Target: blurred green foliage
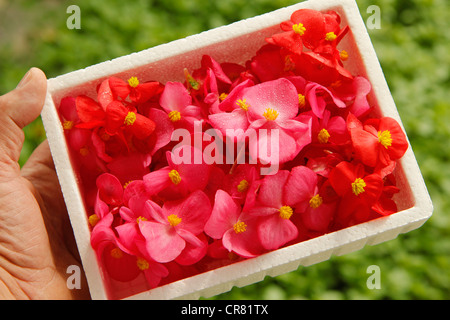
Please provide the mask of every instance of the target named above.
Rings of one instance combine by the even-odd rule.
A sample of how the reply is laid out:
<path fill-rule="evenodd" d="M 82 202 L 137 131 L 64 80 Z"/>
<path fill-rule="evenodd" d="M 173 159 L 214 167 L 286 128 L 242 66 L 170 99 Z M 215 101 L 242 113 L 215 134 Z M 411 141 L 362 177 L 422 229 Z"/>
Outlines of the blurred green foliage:
<path fill-rule="evenodd" d="M 447 0 L 357 0 L 363 20 L 367 20 L 371 13 L 366 12 L 369 5 L 377 5 L 381 10 L 381 29 L 368 30 L 433 201 L 435 209 L 432 218 L 421 228 L 390 241 L 307 267 L 301 267 L 296 271 L 273 278 L 268 277 L 262 282 L 242 288 L 237 288 L 213 298 L 220 299 L 450 299 L 450 293 L 450 106 L 449 93 L 450 81 L 450 35 L 449 31 L 450 9 Z M 35 66 L 44 70 L 49 78 L 97 63 L 226 24 L 293 4 L 296 0 L 213 0 L 209 1 L 191 0 L 142 0 L 126 1 L 116 0 L 76 1 L 54 0 L 0 0 L 0 94 L 12 90 L 30 67 Z M 32 151 L 46 136 L 39 119 L 25 128 L 26 139 L 20 162 L 24 163 Z M 67 6 L 77 4 L 81 10 L 81 30 L 69 30 L 66 26 Z M 365 282 L 369 276 L 366 272 L 369 265 L 379 265 L 381 272 L 381 289 L 368 289 Z"/>

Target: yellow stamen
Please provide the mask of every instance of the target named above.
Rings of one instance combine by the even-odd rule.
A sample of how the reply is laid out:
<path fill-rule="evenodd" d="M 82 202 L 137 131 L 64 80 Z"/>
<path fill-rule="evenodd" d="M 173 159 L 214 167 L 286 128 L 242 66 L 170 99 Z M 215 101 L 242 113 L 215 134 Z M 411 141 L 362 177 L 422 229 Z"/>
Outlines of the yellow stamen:
<path fill-rule="evenodd" d="M 89 153 L 89 149 L 86 147 L 82 147 L 79 151 L 79 153 L 83 156 L 87 156 Z"/>
<path fill-rule="evenodd" d="M 289 206 L 283 206 L 279 209 L 280 215 L 280 217 L 284 219 L 288 219 L 292 216 L 293 212 L 293 209 Z"/>
<path fill-rule="evenodd" d="M 306 97 L 304 95 L 300 94 L 298 94 L 299 109 L 300 108 L 301 108 L 305 107 L 306 103 Z"/>
<path fill-rule="evenodd" d="M 228 95 L 229 94 L 223 93 L 221 95 L 220 93 L 219 100 L 221 101 L 225 100 Z"/>
<path fill-rule="evenodd" d="M 324 128 L 318 133 L 318 139 L 319 143 L 325 144 L 328 143 L 330 136 L 329 132 Z"/>
<path fill-rule="evenodd" d="M 137 77 L 132 77 L 128 79 L 128 83 L 131 87 L 136 88 L 139 84 L 139 79 L 138 81 Z"/>
<path fill-rule="evenodd" d="M 177 170 L 171 170 L 168 175 L 170 179 L 173 184 L 177 185 L 181 182 L 181 178 Z"/>
<path fill-rule="evenodd" d="M 238 99 L 240 100 L 237 100 L 236 104 L 242 109 L 246 111 L 247 111 L 250 106 L 250 105 L 246 103 L 246 99 L 242 99 L 244 100 Z"/>
<path fill-rule="evenodd" d="M 173 110 L 175 111 L 171 111 L 168 115 L 170 121 L 175 122 L 180 120 L 181 118 L 181 113 L 179 111 Z"/>
<path fill-rule="evenodd" d="M 148 221 L 148 219 L 142 216 L 139 216 L 136 220 L 137 224 L 138 224 L 142 221 Z"/>
<path fill-rule="evenodd" d="M 318 194 L 317 194 L 311 198 L 309 202 L 310 207 L 314 209 L 317 209 L 323 202 L 323 198 Z"/>
<path fill-rule="evenodd" d="M 139 257 L 138 259 L 137 257 L 136 263 L 137 267 L 141 270 L 144 271 L 142 270 L 147 270 L 149 268 L 149 264 L 147 260 L 143 258 Z"/>
<path fill-rule="evenodd" d="M 362 178 L 356 178 L 354 182 L 352 184 L 352 189 L 353 193 L 357 196 L 362 193 L 365 192 L 366 183 L 365 182 Z"/>
<path fill-rule="evenodd" d="M 124 124 L 128 126 L 129 126 L 133 125 L 136 120 L 136 114 L 133 112 L 128 112 L 128 113 L 124 120 Z"/>
<path fill-rule="evenodd" d="M 349 55 L 347 51 L 343 50 L 341 51 L 340 52 L 340 57 L 342 61 L 346 61 L 348 59 Z"/>
<path fill-rule="evenodd" d="M 378 140 L 387 150 L 388 148 L 388 147 L 392 146 L 392 139 L 391 134 L 389 130 L 386 130 L 382 132 L 380 131 L 378 131 Z"/>
<path fill-rule="evenodd" d="M 332 83 L 331 84 L 330 86 L 334 89 L 336 89 L 342 86 L 342 81 L 340 80 L 338 80 Z"/>
<path fill-rule="evenodd" d="M 335 33 L 333 32 L 328 32 L 326 35 L 325 40 L 330 41 L 334 41 L 337 37 Z"/>
<path fill-rule="evenodd" d="M 123 185 L 123 189 L 126 189 L 128 186 L 133 180 L 131 180 L 127 182 Z"/>
<path fill-rule="evenodd" d="M 289 71 L 294 71 L 295 69 L 295 64 L 290 55 L 286 55 L 285 58 L 285 60 L 284 71 L 288 72 Z"/>
<path fill-rule="evenodd" d="M 172 214 L 167 217 L 169 218 L 167 218 L 171 226 L 174 227 L 178 225 L 178 224 L 183 220 L 176 215 L 177 214 Z"/>
<path fill-rule="evenodd" d="M 191 75 L 187 69 L 188 68 L 184 68 L 184 72 L 185 78 L 188 84 L 191 88 L 195 90 L 199 90 L 200 89 L 200 85 L 199 82 L 194 79 Z"/>
<path fill-rule="evenodd" d="M 242 193 L 243 192 L 244 192 L 248 189 L 249 185 L 248 181 L 244 179 L 243 180 L 242 179 L 237 187 L 237 190 Z"/>
<path fill-rule="evenodd" d="M 93 227 L 97 224 L 100 219 L 96 214 L 93 214 L 89 216 L 88 220 L 89 224 Z"/>
<path fill-rule="evenodd" d="M 74 125 L 73 121 L 67 121 L 69 120 L 65 121 L 64 121 L 62 125 L 64 130 L 68 130 L 72 129 Z"/>
<path fill-rule="evenodd" d="M 271 121 L 276 120 L 279 114 L 275 109 L 271 108 L 267 108 L 263 114 L 263 115 L 267 120 Z"/>
<path fill-rule="evenodd" d="M 295 33 L 300 35 L 301 36 L 305 33 L 306 29 L 302 23 L 297 23 L 299 24 L 294 24 L 292 27 L 292 28 Z"/>
<path fill-rule="evenodd" d="M 113 248 L 110 252 L 110 255 L 114 258 L 119 259 L 123 257 L 123 252 L 117 247 Z"/>
<path fill-rule="evenodd" d="M 242 221 L 238 221 L 233 227 L 234 231 L 238 234 L 246 231 L 246 229 L 247 225 L 243 222 Z"/>
<path fill-rule="evenodd" d="M 101 139 L 106 142 L 107 140 L 108 142 L 111 137 L 109 134 L 104 131 L 101 133 L 99 133 Z"/>

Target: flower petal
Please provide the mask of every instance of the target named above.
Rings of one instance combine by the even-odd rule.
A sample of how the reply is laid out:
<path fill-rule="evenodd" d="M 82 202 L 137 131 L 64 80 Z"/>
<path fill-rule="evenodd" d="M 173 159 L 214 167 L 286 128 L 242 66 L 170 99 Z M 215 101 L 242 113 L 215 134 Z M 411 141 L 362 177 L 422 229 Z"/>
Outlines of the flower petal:
<path fill-rule="evenodd" d="M 296 238 L 298 234 L 298 230 L 296 226 L 288 219 L 283 219 L 277 215 L 273 215 L 261 219 L 258 226 L 258 236 L 260 240 L 263 247 L 268 250 L 274 250 L 279 248 L 288 242 Z"/>
<path fill-rule="evenodd" d="M 123 198 L 123 188 L 121 183 L 116 177 L 108 173 L 104 173 L 98 177 L 96 181 L 96 184 L 99 191 L 99 195 L 102 200 L 108 204 L 115 205 L 121 205 Z"/>
<path fill-rule="evenodd" d="M 203 191 L 198 190 L 189 195 L 186 199 L 175 201 L 169 201 L 164 204 L 163 211 L 166 217 L 172 214 L 176 214 L 182 220 L 176 227 L 178 229 L 184 229 L 196 235 L 202 232 L 206 222 L 209 218 L 211 213 L 211 205 L 209 199 Z"/>
<path fill-rule="evenodd" d="M 310 199 L 314 194 L 318 181 L 316 173 L 310 169 L 304 166 L 297 166 L 292 169 L 290 173 L 289 177 L 284 188 L 285 188 L 284 195 L 285 199 L 285 203 L 290 206 L 294 206 L 299 203 Z"/>
<path fill-rule="evenodd" d="M 187 90 L 182 83 L 178 82 L 167 82 L 165 85 L 164 90 L 161 95 L 160 100 L 160 104 L 163 109 L 167 112 L 176 111 L 182 112 L 184 108 L 192 104 L 192 99 Z"/>
<path fill-rule="evenodd" d="M 156 261 L 162 263 L 166 263 L 172 261 L 177 258 L 184 248 L 186 244 L 184 239 L 183 239 L 178 235 L 173 227 L 159 223 L 148 221 L 141 221 L 139 224 L 140 231 L 146 240 L 146 248 L 150 257 Z"/>
<path fill-rule="evenodd" d="M 258 203 L 264 206 L 278 209 L 285 205 L 284 200 L 284 186 L 289 176 L 289 171 L 285 170 L 280 170 L 276 174 L 265 177 L 262 182 L 259 191 L 257 199 Z"/>
<path fill-rule="evenodd" d="M 244 97 L 249 105 L 248 109 L 249 117 L 252 121 L 263 118 L 263 115 L 268 108 L 274 109 L 278 114 L 275 121 L 279 121 L 294 118 L 298 112 L 298 97 L 296 88 L 290 81 L 284 78 L 281 78 L 276 80 L 264 82 L 249 88 L 245 91 Z"/>
<path fill-rule="evenodd" d="M 215 195 L 215 199 L 213 208 L 210 217 L 205 225 L 204 230 L 206 234 L 215 239 L 220 239 L 227 230 L 232 229 L 238 218 L 240 214 L 240 208 L 231 197 L 228 193 L 222 190 L 218 190 Z"/>
<path fill-rule="evenodd" d="M 242 220 L 246 225 L 246 230 L 237 234 L 233 228 L 228 230 L 224 235 L 222 240 L 224 247 L 230 251 L 232 251 L 241 256 L 247 258 L 251 258 L 259 255 L 264 252 L 264 250 L 258 238 L 257 223 L 258 219 Z"/>

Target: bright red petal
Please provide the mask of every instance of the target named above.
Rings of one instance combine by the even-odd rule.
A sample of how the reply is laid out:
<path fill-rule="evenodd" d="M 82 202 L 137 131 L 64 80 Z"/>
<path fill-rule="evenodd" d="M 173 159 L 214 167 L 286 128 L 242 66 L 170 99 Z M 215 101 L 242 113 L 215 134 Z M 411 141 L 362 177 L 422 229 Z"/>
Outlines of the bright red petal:
<path fill-rule="evenodd" d="M 128 84 L 128 83 L 121 79 L 116 77 L 110 77 L 109 80 L 109 85 L 111 90 L 113 94 L 123 99 L 126 99 L 130 92 L 130 88 Z"/>
<path fill-rule="evenodd" d="M 78 115 L 81 121 L 87 123 L 102 120 L 105 118 L 105 113 L 99 104 L 93 99 L 83 95 L 81 95 L 76 98 L 76 107 Z"/>
<path fill-rule="evenodd" d="M 306 47 L 312 49 L 316 47 L 322 39 L 324 39 L 326 33 L 325 30 L 325 19 L 324 15 L 320 12 L 315 10 L 309 9 L 300 9 L 293 13 L 291 17 L 291 21 L 295 24 L 302 23 L 305 28 L 305 31 L 302 37 L 303 42 Z"/>

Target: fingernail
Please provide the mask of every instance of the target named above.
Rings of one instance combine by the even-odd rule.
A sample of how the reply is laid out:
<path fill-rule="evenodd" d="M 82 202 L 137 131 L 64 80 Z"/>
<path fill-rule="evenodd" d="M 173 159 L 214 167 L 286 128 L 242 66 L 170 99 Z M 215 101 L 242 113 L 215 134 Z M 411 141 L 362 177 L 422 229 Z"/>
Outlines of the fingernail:
<path fill-rule="evenodd" d="M 32 73 L 32 67 L 23 77 L 19 83 L 18 84 L 16 88 L 20 88 L 24 86 L 30 81 Z"/>

